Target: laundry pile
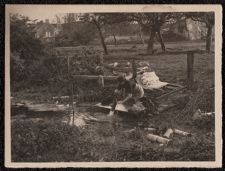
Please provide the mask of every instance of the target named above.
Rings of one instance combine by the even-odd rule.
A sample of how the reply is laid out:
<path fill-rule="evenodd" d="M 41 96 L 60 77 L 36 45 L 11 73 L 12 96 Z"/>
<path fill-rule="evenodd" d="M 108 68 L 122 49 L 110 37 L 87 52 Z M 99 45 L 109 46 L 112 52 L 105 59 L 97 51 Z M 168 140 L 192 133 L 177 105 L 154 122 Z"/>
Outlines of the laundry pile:
<path fill-rule="evenodd" d="M 138 75 L 137 77 L 137 81 L 142 85 L 144 89 L 151 89 L 149 90 L 157 89 L 161 88 L 167 85 L 168 84 L 167 82 L 163 82 L 159 80 L 159 77 L 154 73 L 156 72 L 145 72 L 141 75 Z"/>

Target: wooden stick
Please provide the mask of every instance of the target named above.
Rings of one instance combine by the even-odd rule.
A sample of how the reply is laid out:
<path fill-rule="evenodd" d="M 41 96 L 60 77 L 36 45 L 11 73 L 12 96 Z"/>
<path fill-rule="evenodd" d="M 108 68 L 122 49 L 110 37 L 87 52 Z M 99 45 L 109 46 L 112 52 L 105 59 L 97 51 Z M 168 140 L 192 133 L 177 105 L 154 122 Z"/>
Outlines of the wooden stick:
<path fill-rule="evenodd" d="M 73 127 L 74 125 L 75 116 L 74 107 L 73 99 L 74 97 L 74 93 L 73 88 L 74 90 L 74 85 L 72 81 L 70 81 L 71 80 L 70 65 L 70 57 L 67 57 L 67 64 L 68 76 L 68 80 L 69 80 L 71 84 L 71 96 L 70 97 L 71 101 L 72 105 L 71 103 L 72 107 L 73 121 Z"/>
<path fill-rule="evenodd" d="M 182 85 L 171 83 L 169 83 L 168 86 L 177 87 L 184 87 Z"/>
<path fill-rule="evenodd" d="M 72 81 L 72 100 L 71 98 L 72 102 L 72 106 L 73 120 L 73 126 L 74 124 L 75 113 L 74 110 L 74 102 L 73 104 L 74 98 L 74 92 L 73 88 L 74 90 L 74 85 Z"/>

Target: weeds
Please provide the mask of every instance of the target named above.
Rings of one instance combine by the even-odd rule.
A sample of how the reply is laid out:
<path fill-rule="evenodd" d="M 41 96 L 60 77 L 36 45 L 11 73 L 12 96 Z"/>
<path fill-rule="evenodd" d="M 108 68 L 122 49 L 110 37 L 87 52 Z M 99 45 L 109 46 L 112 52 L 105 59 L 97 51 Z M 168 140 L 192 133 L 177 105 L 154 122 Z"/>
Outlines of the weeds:
<path fill-rule="evenodd" d="M 12 125 L 12 161 L 45 161 L 47 156 L 47 160 L 54 160 L 55 154 L 59 155 L 63 153 L 68 154 L 74 153 L 73 154 L 77 155 L 78 150 L 79 146 L 79 137 L 80 131 L 75 127 L 71 127 L 67 125 L 60 122 L 40 122 L 36 123 L 32 121 L 22 120 L 24 121 L 15 121 Z"/>

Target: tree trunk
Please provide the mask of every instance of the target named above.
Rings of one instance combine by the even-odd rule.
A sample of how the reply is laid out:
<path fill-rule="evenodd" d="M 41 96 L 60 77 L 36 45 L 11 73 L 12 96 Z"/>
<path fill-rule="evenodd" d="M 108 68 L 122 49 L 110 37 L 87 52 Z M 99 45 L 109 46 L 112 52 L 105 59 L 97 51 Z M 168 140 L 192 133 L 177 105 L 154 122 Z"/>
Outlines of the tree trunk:
<path fill-rule="evenodd" d="M 116 46 L 117 46 L 117 42 L 115 33 L 113 32 L 114 44 Z"/>
<path fill-rule="evenodd" d="M 99 32 L 99 34 L 101 41 L 102 46 L 104 50 L 104 52 L 107 56 L 108 52 L 107 49 L 104 38 L 102 32 L 101 28 L 100 27 L 97 23 L 95 23 L 97 28 Z"/>
<path fill-rule="evenodd" d="M 145 41 L 143 37 L 143 34 L 141 30 L 141 27 L 139 25 L 139 35 L 142 42 L 143 46 L 145 45 Z"/>
<path fill-rule="evenodd" d="M 165 52 L 166 50 L 164 42 L 162 36 L 160 32 L 160 30 L 157 31 L 158 39 L 158 40 L 161 46 L 162 51 Z"/>
<path fill-rule="evenodd" d="M 152 54 L 155 52 L 153 51 L 154 45 L 154 41 L 156 33 L 156 31 L 155 30 L 151 30 L 149 38 L 147 50 L 147 54 Z"/>
<path fill-rule="evenodd" d="M 208 29 L 207 32 L 206 45 L 206 51 L 210 52 L 211 48 L 211 44 L 212 34 L 212 27 L 213 29 L 212 25 L 208 25 L 207 28 Z"/>

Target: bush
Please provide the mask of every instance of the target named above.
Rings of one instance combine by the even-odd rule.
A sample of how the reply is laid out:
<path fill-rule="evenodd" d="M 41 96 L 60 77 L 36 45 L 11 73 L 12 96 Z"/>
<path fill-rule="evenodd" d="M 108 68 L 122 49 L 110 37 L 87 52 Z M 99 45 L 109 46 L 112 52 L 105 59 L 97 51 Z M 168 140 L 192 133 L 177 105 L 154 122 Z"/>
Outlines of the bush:
<path fill-rule="evenodd" d="M 37 86 L 48 85 L 48 83 L 52 80 L 50 79 L 57 77 L 49 69 L 49 68 L 46 67 L 45 60 L 41 59 L 29 60 L 24 60 L 20 58 L 18 54 L 14 53 L 11 53 L 11 61 L 10 74 L 11 80 L 12 90 L 15 90 L 27 88 L 31 86 Z"/>
<path fill-rule="evenodd" d="M 29 18 L 15 14 L 10 16 L 10 39 L 11 63 L 10 72 L 12 89 L 19 88 L 24 88 L 25 86 L 29 87 L 31 83 L 32 84 L 42 84 L 48 80 L 48 73 L 46 69 L 43 65 L 43 59 L 50 54 L 48 54 L 49 48 L 45 51 L 46 47 L 42 42 L 34 37 L 33 31 L 34 27 L 28 24 Z"/>
<path fill-rule="evenodd" d="M 183 41 L 187 40 L 187 38 L 185 36 L 171 32 L 168 32 L 168 33 L 161 35 L 163 36 L 163 40 L 166 42 L 170 42 Z"/>
<path fill-rule="evenodd" d="M 214 140 L 215 135 L 213 133 L 209 133 L 207 134 L 189 138 L 182 146 L 180 154 L 180 158 L 181 156 L 182 160 L 197 161 L 203 161 L 201 160 L 208 161 L 214 161 L 215 159 L 215 138 Z"/>

